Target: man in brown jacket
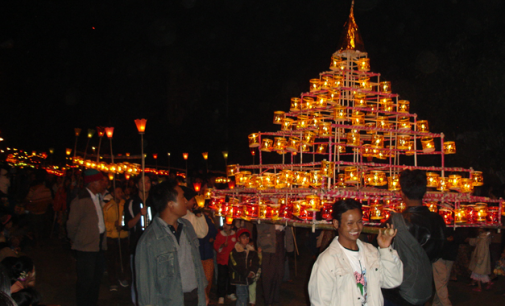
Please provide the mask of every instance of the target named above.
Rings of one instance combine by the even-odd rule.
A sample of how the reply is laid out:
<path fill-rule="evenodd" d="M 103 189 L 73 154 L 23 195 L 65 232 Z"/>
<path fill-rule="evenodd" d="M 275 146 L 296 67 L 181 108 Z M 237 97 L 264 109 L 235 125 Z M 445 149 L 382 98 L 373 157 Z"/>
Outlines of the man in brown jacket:
<path fill-rule="evenodd" d="M 105 233 L 106 231 L 100 197 L 106 187 L 107 181 L 99 171 L 92 169 L 84 171 L 84 182 L 85 188 L 80 191 L 75 199 L 71 202 L 69 218 L 67 224 L 68 235 L 71 241 L 76 261 L 77 276 L 76 295 L 77 299 L 76 304 L 79 306 L 97 306 L 101 277 L 102 279 L 104 268 L 104 251 L 107 245 Z"/>

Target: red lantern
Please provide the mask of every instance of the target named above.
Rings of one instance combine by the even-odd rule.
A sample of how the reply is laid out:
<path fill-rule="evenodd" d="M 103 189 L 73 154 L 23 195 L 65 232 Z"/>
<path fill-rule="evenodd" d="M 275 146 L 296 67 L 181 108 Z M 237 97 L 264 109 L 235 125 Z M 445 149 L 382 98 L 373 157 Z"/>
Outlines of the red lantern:
<path fill-rule="evenodd" d="M 193 185 L 195 192 L 198 192 L 196 193 L 200 192 L 201 187 L 201 183 L 195 182 L 197 183 L 193 183 Z"/>
<path fill-rule="evenodd" d="M 157 153 L 153 153 L 153 158 L 156 159 L 157 159 L 158 155 Z"/>

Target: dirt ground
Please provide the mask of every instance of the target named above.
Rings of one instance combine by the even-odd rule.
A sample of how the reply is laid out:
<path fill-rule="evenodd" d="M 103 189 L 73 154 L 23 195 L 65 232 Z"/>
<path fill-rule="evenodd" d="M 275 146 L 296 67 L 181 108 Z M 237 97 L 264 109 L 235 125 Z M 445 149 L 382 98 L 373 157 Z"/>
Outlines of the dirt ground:
<path fill-rule="evenodd" d="M 37 278 L 36 289 L 40 291 L 43 297 L 43 303 L 52 304 L 67 306 L 75 305 L 75 285 L 76 281 L 75 262 L 71 254 L 68 244 L 56 239 L 47 239 L 40 244 L 26 249 L 25 253 L 34 260 L 37 271 Z M 309 305 L 307 290 L 308 279 L 313 260 L 308 248 L 302 240 L 306 239 L 307 233 L 302 232 L 298 235 L 298 244 L 300 255 L 296 259 L 296 270 L 295 266 L 295 258 L 289 258 L 291 280 L 283 284 L 281 290 L 281 303 L 276 304 L 294 306 Z M 454 305 L 468 306 L 472 305 L 501 306 L 505 304 L 505 277 L 498 278 L 491 290 L 484 290 L 480 293 L 473 291 L 468 285 L 470 281 L 468 277 L 460 277 L 458 281 L 450 281 L 449 290 L 451 300 Z M 99 302 L 99 306 L 129 306 L 133 305 L 130 300 L 130 288 L 119 287 L 119 292 L 109 292 L 109 280 L 104 276 L 101 287 Z M 262 296 L 261 283 L 257 290 L 257 306 L 264 305 Z M 210 298 L 212 304 L 218 304 L 214 286 Z M 226 305 L 234 305 L 234 302 L 226 301 Z"/>

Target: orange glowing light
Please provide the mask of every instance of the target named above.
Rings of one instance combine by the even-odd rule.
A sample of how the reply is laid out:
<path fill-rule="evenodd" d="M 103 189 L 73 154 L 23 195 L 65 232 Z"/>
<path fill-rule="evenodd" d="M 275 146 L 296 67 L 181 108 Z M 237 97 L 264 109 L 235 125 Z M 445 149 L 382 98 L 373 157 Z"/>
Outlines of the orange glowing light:
<path fill-rule="evenodd" d="M 206 160 L 208 159 L 208 152 L 203 152 L 202 155 L 205 161 Z"/>
<path fill-rule="evenodd" d="M 105 133 L 106 133 L 108 138 L 111 139 L 113 137 L 114 127 L 106 127 L 105 129 Z"/>
<path fill-rule="evenodd" d="M 193 183 L 194 190 L 197 192 L 200 192 L 201 187 L 201 183 L 200 183 L 196 182 L 198 183 Z"/>
<path fill-rule="evenodd" d="M 105 133 L 105 127 L 100 127 L 98 125 L 96 129 L 99 137 L 103 137 Z"/>
<path fill-rule="evenodd" d="M 153 153 L 153 158 L 156 159 L 157 159 L 158 155 L 157 153 Z"/>
<path fill-rule="evenodd" d="M 184 160 L 187 160 L 189 156 L 189 153 L 183 153 L 183 156 Z"/>
<path fill-rule="evenodd" d="M 135 119 L 135 123 L 137 127 L 138 132 L 141 134 L 145 133 L 146 125 L 146 123 L 147 119 Z"/>

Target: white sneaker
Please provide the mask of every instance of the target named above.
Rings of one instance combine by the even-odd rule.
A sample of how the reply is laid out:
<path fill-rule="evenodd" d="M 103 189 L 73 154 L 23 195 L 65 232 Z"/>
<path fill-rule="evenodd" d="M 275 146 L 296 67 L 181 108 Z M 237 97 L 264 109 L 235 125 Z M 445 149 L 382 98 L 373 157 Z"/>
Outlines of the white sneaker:
<path fill-rule="evenodd" d="M 232 301 L 236 301 L 237 299 L 236 295 L 233 293 L 229 295 L 226 295 L 226 297 Z"/>
<path fill-rule="evenodd" d="M 224 297 L 220 297 L 218 301 L 218 304 L 224 304 Z"/>

